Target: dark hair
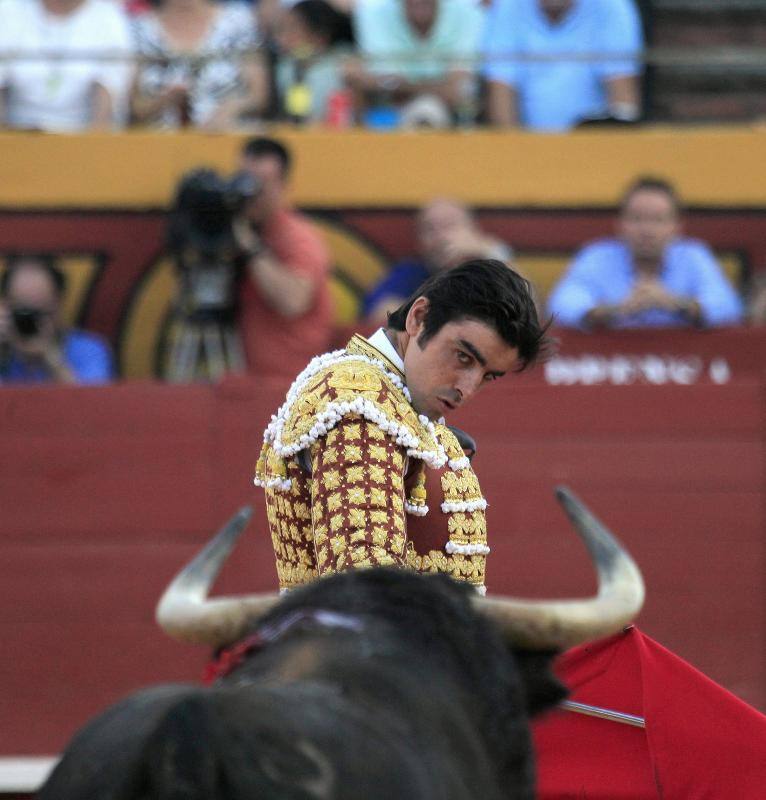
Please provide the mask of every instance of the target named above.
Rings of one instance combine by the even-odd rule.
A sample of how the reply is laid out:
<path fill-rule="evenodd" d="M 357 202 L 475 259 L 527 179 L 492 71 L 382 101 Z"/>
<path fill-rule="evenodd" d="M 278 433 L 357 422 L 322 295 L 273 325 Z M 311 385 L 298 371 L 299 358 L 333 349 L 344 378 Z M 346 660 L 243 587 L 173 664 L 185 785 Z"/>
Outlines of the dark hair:
<path fill-rule="evenodd" d="M 298 0 L 289 10 L 299 16 L 309 31 L 314 34 L 320 36 L 332 45 L 340 38 L 343 16 L 325 0 Z"/>
<path fill-rule="evenodd" d="M 14 252 L 6 255 L 6 268 L 0 277 L 0 296 L 7 297 L 11 282 L 16 273 L 23 267 L 32 266 L 47 274 L 59 299 L 64 296 L 66 289 L 66 276 L 56 265 L 54 256 L 48 253 Z"/>
<path fill-rule="evenodd" d="M 453 269 L 437 273 L 430 278 L 401 306 L 388 316 L 388 326 L 393 329 L 403 331 L 410 308 L 418 297 L 427 297 L 429 305 L 424 321 L 424 330 L 417 343 L 422 347 L 447 323 L 463 319 L 473 319 L 487 324 L 494 329 L 507 344 L 518 349 L 519 366 L 517 371 L 521 371 L 535 361 L 548 344 L 545 334 L 550 322 L 540 325 L 530 283 L 503 262 L 492 259 L 478 259 L 468 261 Z"/>
<path fill-rule="evenodd" d="M 631 182 L 625 190 L 621 198 L 619 206 L 621 212 L 624 212 L 630 200 L 637 192 L 644 191 L 655 191 L 663 193 L 669 198 L 673 205 L 677 214 L 681 211 L 681 202 L 674 186 L 668 181 L 660 177 L 644 175 L 638 177 Z"/>
<path fill-rule="evenodd" d="M 246 141 L 242 149 L 242 155 L 247 158 L 257 158 L 267 156 L 271 156 L 277 158 L 281 165 L 282 176 L 287 176 L 291 170 L 292 162 L 292 158 L 290 153 L 286 147 L 278 141 L 274 139 L 266 137 L 255 137 Z"/>

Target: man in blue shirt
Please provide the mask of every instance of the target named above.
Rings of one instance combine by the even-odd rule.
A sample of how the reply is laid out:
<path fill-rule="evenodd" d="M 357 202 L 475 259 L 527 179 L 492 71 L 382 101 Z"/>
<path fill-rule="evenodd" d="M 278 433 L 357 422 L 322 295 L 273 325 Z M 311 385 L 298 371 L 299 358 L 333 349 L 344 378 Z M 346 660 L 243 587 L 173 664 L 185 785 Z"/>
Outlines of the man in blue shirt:
<path fill-rule="evenodd" d="M 674 188 L 662 179 L 640 178 L 629 187 L 622 200 L 618 229 L 619 238 L 599 240 L 585 247 L 578 253 L 549 298 L 549 310 L 557 324 L 570 327 L 597 328 L 665 327 L 691 325 L 721 326 L 740 323 L 742 315 L 742 303 L 709 248 L 701 242 L 680 237 L 679 204 Z"/>
<path fill-rule="evenodd" d="M 362 312 L 367 321 L 381 325 L 386 325 L 389 312 L 393 311 L 405 301 L 434 273 L 452 268 L 465 261 L 478 258 L 489 258 L 509 262 L 512 257 L 512 250 L 506 243 L 484 233 L 479 227 L 472 213 L 463 203 L 447 198 L 436 198 L 420 210 L 416 219 L 416 232 L 419 257 L 406 259 L 395 264 L 382 280 L 371 289 L 365 297 Z"/>
<path fill-rule="evenodd" d="M 0 280 L 0 384 L 33 384 L 48 383 L 93 384 L 109 382 L 113 376 L 112 358 L 108 347 L 98 336 L 82 331 L 64 328 L 62 320 L 62 300 L 66 290 L 65 276 L 46 256 L 17 256 L 11 259 Z"/>
<path fill-rule="evenodd" d="M 639 63 L 635 60 L 643 46 L 640 18 L 632 0 L 494 0 L 488 14 L 483 47 L 484 75 L 488 82 L 488 115 L 490 123 L 502 126 L 516 126 L 545 131 L 564 131 L 584 120 L 607 117 L 630 121 L 638 118 L 640 110 Z"/>

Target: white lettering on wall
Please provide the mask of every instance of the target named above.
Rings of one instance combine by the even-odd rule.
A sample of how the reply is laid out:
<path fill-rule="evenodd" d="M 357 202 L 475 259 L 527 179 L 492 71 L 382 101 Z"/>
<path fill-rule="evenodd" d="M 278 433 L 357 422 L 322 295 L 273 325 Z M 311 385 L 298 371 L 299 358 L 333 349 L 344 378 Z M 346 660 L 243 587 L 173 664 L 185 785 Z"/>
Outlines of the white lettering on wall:
<path fill-rule="evenodd" d="M 607 356 L 590 354 L 571 357 L 555 357 L 544 364 L 545 381 L 552 385 L 597 385 L 601 384 L 620 385 L 645 384 L 656 385 L 694 385 L 707 379 L 716 384 L 725 384 L 731 380 L 731 367 L 724 357 L 712 358 L 708 365 L 699 355 L 677 356 L 651 354 L 639 355 L 629 355 L 619 354 Z"/>

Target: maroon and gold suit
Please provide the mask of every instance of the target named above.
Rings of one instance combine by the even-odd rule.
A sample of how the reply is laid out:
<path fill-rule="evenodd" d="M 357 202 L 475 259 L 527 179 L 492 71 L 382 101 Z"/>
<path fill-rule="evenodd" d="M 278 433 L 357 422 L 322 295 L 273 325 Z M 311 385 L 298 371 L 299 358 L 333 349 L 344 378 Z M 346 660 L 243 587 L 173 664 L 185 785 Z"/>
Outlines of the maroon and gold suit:
<path fill-rule="evenodd" d="M 356 335 L 344 349 L 315 358 L 295 381 L 285 401 L 266 430 L 254 482 L 265 488 L 268 520 L 275 553 L 280 588 L 289 589 L 329 572 L 376 565 L 401 565 L 423 572 L 444 572 L 483 591 L 487 553 L 485 507 L 478 481 L 454 434 L 447 427 L 418 415 L 412 406 L 402 372 L 364 338 Z"/>

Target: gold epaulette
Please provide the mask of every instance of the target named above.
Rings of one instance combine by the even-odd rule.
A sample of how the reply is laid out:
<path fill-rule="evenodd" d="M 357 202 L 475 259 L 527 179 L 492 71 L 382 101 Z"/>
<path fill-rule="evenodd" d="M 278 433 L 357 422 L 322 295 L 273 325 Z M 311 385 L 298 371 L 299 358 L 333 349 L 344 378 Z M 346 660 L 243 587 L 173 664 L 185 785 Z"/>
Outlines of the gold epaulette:
<path fill-rule="evenodd" d="M 273 418 L 264 435 L 264 447 L 256 472 L 256 484 L 278 486 L 287 474 L 278 461 L 286 461 L 324 436 L 346 417 L 357 416 L 376 424 L 411 456 L 422 460 L 432 467 L 439 468 L 447 462 L 447 456 L 437 436 L 433 423 L 415 411 L 410 402 L 401 374 L 382 358 L 375 358 L 376 350 L 360 347 L 358 340 L 365 342 L 361 337 L 355 337 L 346 349 L 316 357 L 296 380 L 288 393 L 286 401 Z"/>

